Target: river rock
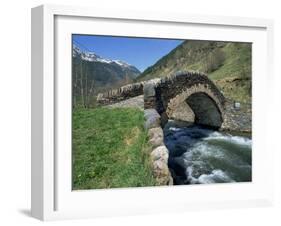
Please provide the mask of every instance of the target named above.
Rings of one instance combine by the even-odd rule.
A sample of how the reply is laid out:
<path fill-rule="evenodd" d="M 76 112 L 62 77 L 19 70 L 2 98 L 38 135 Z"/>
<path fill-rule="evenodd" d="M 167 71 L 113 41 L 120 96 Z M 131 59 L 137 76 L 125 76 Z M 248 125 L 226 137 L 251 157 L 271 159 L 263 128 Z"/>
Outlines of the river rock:
<path fill-rule="evenodd" d="M 153 148 L 163 145 L 163 141 L 164 137 L 162 128 L 160 127 L 154 127 L 156 128 L 152 128 L 148 130 L 149 142 L 151 144 L 152 148 Z"/>
<path fill-rule="evenodd" d="M 150 155 L 151 155 L 151 157 L 152 161 L 156 161 L 160 160 L 166 164 L 167 166 L 169 154 L 168 155 L 168 150 L 165 145 L 161 146 L 160 146 L 153 150 Z"/>
<path fill-rule="evenodd" d="M 144 111 L 145 122 L 144 125 L 145 129 L 155 128 L 156 127 L 160 127 L 161 122 L 160 120 L 160 116 L 156 110 L 154 109 L 147 109 L 145 110 Z"/>
<path fill-rule="evenodd" d="M 234 107 L 236 110 L 240 110 L 240 106 L 241 106 L 239 102 L 234 102 Z"/>
<path fill-rule="evenodd" d="M 170 177 L 171 177 L 170 174 L 169 167 L 168 169 L 167 163 L 163 162 L 160 158 L 159 160 L 153 162 L 153 173 L 158 183 L 162 185 L 166 185 L 171 184 Z"/>

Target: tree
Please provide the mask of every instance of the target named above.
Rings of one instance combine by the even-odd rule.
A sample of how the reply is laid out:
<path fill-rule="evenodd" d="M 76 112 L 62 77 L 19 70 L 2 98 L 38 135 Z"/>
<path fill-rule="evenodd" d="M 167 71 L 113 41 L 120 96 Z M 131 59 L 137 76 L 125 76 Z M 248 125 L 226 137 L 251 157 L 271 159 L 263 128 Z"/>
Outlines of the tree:
<path fill-rule="evenodd" d="M 91 81 L 90 89 L 87 90 L 89 90 L 88 93 L 87 97 L 88 95 L 87 102 L 87 108 L 91 107 L 90 106 L 90 102 L 92 95 L 93 97 L 94 87 L 94 80 Z"/>
<path fill-rule="evenodd" d="M 91 107 L 91 103 L 93 99 L 95 88 L 94 90 L 95 82 L 93 78 L 95 76 L 91 76 L 90 69 L 88 63 L 84 61 L 80 58 L 81 59 L 73 59 L 73 65 L 72 72 L 73 74 L 72 79 L 73 87 L 72 85 L 73 99 L 73 106 L 74 108 L 78 106 L 85 108 L 87 108 Z"/>
<path fill-rule="evenodd" d="M 75 65 L 74 63 L 72 70 L 73 75 L 72 80 L 73 85 L 72 88 L 73 105 L 73 107 L 76 107 L 77 103 L 76 95 L 77 87 L 77 70 L 75 66 Z"/>
<path fill-rule="evenodd" d="M 83 70 L 82 65 L 83 67 L 83 62 L 81 58 L 80 63 L 80 91 L 82 106 L 85 107 L 84 91 L 83 82 Z"/>
<path fill-rule="evenodd" d="M 85 90 L 84 103 L 84 107 L 88 107 L 88 98 L 89 100 L 88 91 L 88 79 L 87 70 L 87 66 L 85 63 L 85 67 L 84 69 L 85 73 L 84 78 L 85 76 Z"/>

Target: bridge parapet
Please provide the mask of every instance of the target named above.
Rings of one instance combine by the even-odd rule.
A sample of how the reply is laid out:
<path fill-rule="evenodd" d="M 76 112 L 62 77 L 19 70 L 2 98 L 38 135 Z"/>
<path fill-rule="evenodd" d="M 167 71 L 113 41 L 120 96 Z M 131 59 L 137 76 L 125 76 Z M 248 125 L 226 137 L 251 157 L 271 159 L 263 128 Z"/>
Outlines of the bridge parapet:
<path fill-rule="evenodd" d="M 161 80 L 158 78 L 147 81 L 143 81 L 143 82 L 129 84 L 116 89 L 111 89 L 106 92 L 102 93 L 99 93 L 97 97 L 97 102 L 102 105 L 107 105 L 117 103 L 124 100 L 144 94 L 144 86 L 148 84 L 155 85 Z"/>
<path fill-rule="evenodd" d="M 102 105 L 107 105 L 117 103 L 124 100 L 137 96 L 142 95 L 143 93 L 143 82 L 139 82 L 141 83 L 135 83 L 126 85 L 121 87 L 117 89 L 112 89 L 104 93 L 99 93 L 97 97 L 97 102 Z"/>

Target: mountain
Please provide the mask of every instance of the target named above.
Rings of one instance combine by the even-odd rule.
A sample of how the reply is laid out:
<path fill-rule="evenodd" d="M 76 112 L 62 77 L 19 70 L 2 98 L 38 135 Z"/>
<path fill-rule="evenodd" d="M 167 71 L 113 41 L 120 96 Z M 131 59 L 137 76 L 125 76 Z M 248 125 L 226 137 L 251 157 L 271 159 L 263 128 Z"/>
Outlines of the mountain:
<path fill-rule="evenodd" d="M 73 48 L 73 57 L 78 57 L 85 61 L 92 62 L 99 62 L 108 64 L 119 65 L 122 69 L 126 71 L 127 70 L 132 72 L 132 78 L 133 78 L 137 77 L 140 73 L 140 72 L 136 67 L 125 62 L 120 60 L 114 60 L 103 58 L 93 52 L 89 52 L 81 51 L 78 47 L 74 45 Z"/>
<path fill-rule="evenodd" d="M 84 89 L 88 89 L 92 88 L 94 94 L 106 89 L 120 86 L 126 84 L 130 83 L 141 73 L 136 67 L 125 62 L 120 60 L 113 60 L 104 58 L 100 56 L 93 52 L 82 51 L 80 48 L 73 44 L 72 59 L 72 63 L 73 81 L 74 87 L 78 87 L 74 91 L 74 95 L 80 96 L 81 92 L 81 76 L 82 78 L 82 85 Z"/>
<path fill-rule="evenodd" d="M 163 77 L 178 71 L 183 71 L 187 70 L 192 71 L 199 71 L 207 74 L 210 79 L 215 83 L 228 99 L 244 102 L 251 102 L 251 57 L 252 47 L 250 43 L 243 43 L 208 41 L 186 40 L 181 44 L 159 60 L 153 65 L 147 68 L 136 80 L 141 81 L 152 79 L 152 78 Z"/>

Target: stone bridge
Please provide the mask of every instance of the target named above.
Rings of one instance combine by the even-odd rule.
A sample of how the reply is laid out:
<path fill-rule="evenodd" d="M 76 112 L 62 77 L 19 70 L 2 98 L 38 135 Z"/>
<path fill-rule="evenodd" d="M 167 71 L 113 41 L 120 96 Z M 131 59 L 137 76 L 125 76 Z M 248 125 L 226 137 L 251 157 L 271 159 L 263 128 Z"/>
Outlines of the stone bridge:
<path fill-rule="evenodd" d="M 169 118 L 179 119 L 185 121 L 193 121 L 197 124 L 218 128 L 220 128 L 224 119 L 224 110 L 225 98 L 211 80 L 206 75 L 193 72 L 187 72 L 166 77 L 162 79 L 157 83 L 149 83 L 144 84 L 144 109 L 154 108 L 161 116 L 161 120 L 164 125 Z"/>
<path fill-rule="evenodd" d="M 220 128 L 224 120 L 224 112 L 225 98 L 215 85 L 206 75 L 195 72 L 182 72 L 159 79 L 155 79 L 144 82 L 128 85 L 115 90 L 112 90 L 103 94 L 99 94 L 97 99 L 100 104 L 109 104 L 114 103 L 136 96 L 144 94 L 144 109 L 155 109 L 161 117 L 162 126 L 166 123 L 168 119 L 176 119 L 184 121 L 190 121 L 199 124 L 216 128 Z"/>
<path fill-rule="evenodd" d="M 132 84 L 125 86 L 115 90 L 111 90 L 107 93 L 99 94 L 97 100 L 100 104 L 105 105 L 122 101 L 137 96 L 143 95 L 144 102 L 144 113 L 145 121 L 144 125 L 148 132 L 149 142 L 152 148 L 150 154 L 151 168 L 156 180 L 159 185 L 169 185 L 173 184 L 173 178 L 168 166 L 169 152 L 164 142 L 164 138 L 163 127 L 168 119 L 178 119 L 216 128 L 220 128 L 224 120 L 224 112 L 225 98 L 211 80 L 204 74 L 189 72 L 180 73 L 160 79 L 155 79 L 144 82 Z"/>

